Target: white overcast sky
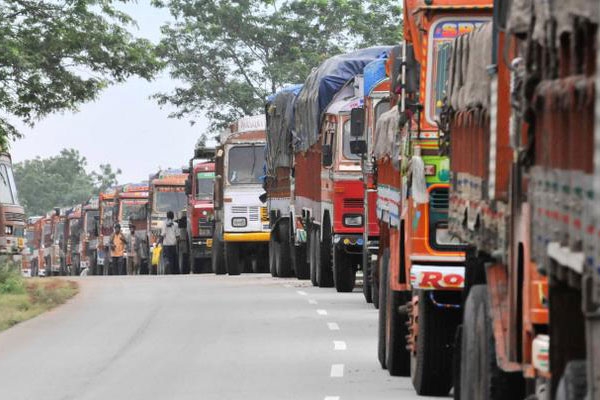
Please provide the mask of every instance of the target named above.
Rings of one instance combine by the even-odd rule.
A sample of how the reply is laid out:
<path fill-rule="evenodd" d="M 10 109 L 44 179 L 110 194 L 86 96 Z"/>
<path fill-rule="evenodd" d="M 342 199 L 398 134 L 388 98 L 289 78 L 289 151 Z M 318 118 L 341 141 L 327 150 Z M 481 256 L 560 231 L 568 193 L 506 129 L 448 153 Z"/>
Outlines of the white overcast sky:
<path fill-rule="evenodd" d="M 20 127 L 26 137 L 11 144 L 11 152 L 14 162 L 33 158 L 37 156 L 46 157 L 58 154 L 62 148 L 75 148 L 88 159 L 88 170 L 96 170 L 99 164 L 108 163 L 123 170 L 119 179 L 120 183 L 134 182 L 144 180 L 159 168 L 180 167 L 186 164 L 193 152 L 194 145 L 207 126 L 207 121 L 196 119 L 196 125 L 190 126 L 189 121 L 168 118 L 169 108 L 161 108 L 149 96 L 158 92 L 171 91 L 177 84 L 168 77 L 168 73 L 164 72 L 152 82 L 134 78 L 121 85 L 112 86 L 102 92 L 95 102 L 81 105 L 79 112 L 53 115 L 37 123 L 34 128 Z M 170 18 L 168 11 L 157 9 L 149 5 L 149 0 L 138 0 L 137 4 L 131 4 L 123 7 L 138 23 L 139 29 L 135 34 L 157 42 L 160 36 L 160 26 Z"/>

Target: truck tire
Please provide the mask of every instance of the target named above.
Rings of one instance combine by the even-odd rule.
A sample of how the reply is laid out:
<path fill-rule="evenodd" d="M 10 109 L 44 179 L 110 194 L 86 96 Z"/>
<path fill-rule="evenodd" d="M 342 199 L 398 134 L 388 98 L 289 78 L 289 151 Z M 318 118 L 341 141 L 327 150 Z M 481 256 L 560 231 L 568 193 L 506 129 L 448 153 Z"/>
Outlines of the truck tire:
<path fill-rule="evenodd" d="M 277 224 L 278 250 L 276 264 L 277 276 L 282 277 L 291 277 L 293 273 L 290 254 L 290 235 L 289 220 L 283 219 Z"/>
<path fill-rule="evenodd" d="M 380 306 L 378 311 L 378 357 L 380 364 L 383 369 L 387 369 L 386 360 L 386 309 L 385 305 L 387 301 L 387 291 L 388 287 L 387 280 L 387 273 L 389 262 L 389 249 L 385 249 L 380 260 L 380 268 L 381 274 L 379 282 L 379 302 Z"/>
<path fill-rule="evenodd" d="M 508 373 L 501 370 L 497 365 L 495 349 L 495 343 L 489 306 L 489 300 L 487 286 L 483 285 L 476 285 L 471 288 L 465 304 L 463 317 L 461 350 L 460 389 L 461 400 L 476 400 L 480 399 L 499 400 L 519 399 L 524 397 L 524 379 L 520 372 Z"/>
<path fill-rule="evenodd" d="M 408 316 L 406 313 L 400 314 L 398 308 L 407 304 L 410 300 L 410 292 L 400 292 L 391 290 L 389 285 L 390 279 L 390 267 L 388 261 L 388 275 L 386 280 L 388 284 L 386 299 L 386 303 L 380 305 L 380 308 L 386 308 L 386 364 L 388 371 L 391 376 L 410 376 L 410 353 L 407 349 L 407 336 L 409 333 L 407 324 L 408 320 Z"/>
<path fill-rule="evenodd" d="M 414 349 L 411 359 L 411 373 L 413 385 L 418 395 L 425 396 L 446 396 L 452 387 L 453 377 L 452 373 L 453 359 L 453 347 L 457 327 L 460 321 L 460 313 L 458 309 L 437 307 L 429 297 L 430 292 L 420 290 L 415 292 L 417 297 L 418 327 L 412 327 L 418 329 L 415 339 Z"/>
<path fill-rule="evenodd" d="M 319 231 L 317 227 L 311 226 L 309 229 L 309 238 L 308 242 L 309 260 L 310 278 L 313 286 L 318 287 L 317 272 L 319 259 L 318 256 L 319 252 L 318 248 L 319 244 Z"/>
<path fill-rule="evenodd" d="M 272 277 L 277 277 L 277 247 L 278 243 L 276 242 L 275 237 L 273 230 L 272 229 L 269 241 L 269 258 L 268 256 L 269 262 L 269 270 Z"/>
<path fill-rule="evenodd" d="M 460 367 L 461 363 L 462 341 L 462 325 L 459 325 L 456 330 L 453 353 L 452 369 L 453 385 L 453 400 L 460 400 Z"/>
<path fill-rule="evenodd" d="M 213 236 L 213 246 L 211 256 L 212 271 L 217 275 L 224 275 L 227 271 L 224 258 L 224 244 L 216 232 Z"/>
<path fill-rule="evenodd" d="M 297 279 L 301 280 L 305 280 L 310 279 L 310 264 L 307 258 L 307 245 L 305 244 L 297 246 L 290 240 L 290 249 L 292 265 Z"/>
<path fill-rule="evenodd" d="M 356 271 L 352 263 L 353 256 L 349 255 L 337 245 L 333 245 L 333 275 L 334 285 L 337 292 L 352 292 L 355 285 Z"/>
<path fill-rule="evenodd" d="M 372 294 L 372 302 L 375 309 L 379 309 L 380 305 L 379 292 L 380 292 L 379 287 L 379 278 L 378 267 L 379 269 L 378 261 L 370 262 L 371 268 L 370 273 L 371 277 L 370 282 L 371 280 Z"/>
<path fill-rule="evenodd" d="M 237 243 L 233 243 L 229 242 L 225 243 L 226 265 L 226 270 L 229 275 L 240 275 L 243 267 L 243 263 L 240 257 L 240 245 Z"/>
<path fill-rule="evenodd" d="M 190 274 L 190 258 L 188 253 L 178 252 L 178 267 L 181 275 L 182 274 Z"/>
<path fill-rule="evenodd" d="M 563 374 L 560 379 L 556 394 L 556 400 L 583 400 L 586 398 L 587 390 L 587 377 L 586 360 L 575 360 L 567 363 Z"/>
<path fill-rule="evenodd" d="M 364 298 L 367 303 L 373 303 L 372 279 L 371 274 L 371 263 L 367 262 L 363 268 L 363 287 L 362 289 Z"/>
<path fill-rule="evenodd" d="M 317 261 L 318 259 L 317 278 L 318 286 L 322 288 L 334 287 L 332 265 L 332 249 L 331 230 L 327 221 L 323 226 L 322 239 L 317 247 L 318 252 Z M 318 233 L 316 239 L 319 240 Z"/>

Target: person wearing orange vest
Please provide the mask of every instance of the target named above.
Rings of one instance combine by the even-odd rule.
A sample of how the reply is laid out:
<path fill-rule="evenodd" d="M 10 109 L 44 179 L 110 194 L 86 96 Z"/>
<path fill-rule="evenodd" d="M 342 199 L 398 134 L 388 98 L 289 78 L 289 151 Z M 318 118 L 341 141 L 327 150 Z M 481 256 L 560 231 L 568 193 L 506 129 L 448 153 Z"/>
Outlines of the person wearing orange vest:
<path fill-rule="evenodd" d="M 110 244 L 112 261 L 111 266 L 111 275 L 124 275 L 126 274 L 124 260 L 125 246 L 127 245 L 127 241 L 121 230 L 120 224 L 116 224 L 114 231 L 110 238 Z"/>

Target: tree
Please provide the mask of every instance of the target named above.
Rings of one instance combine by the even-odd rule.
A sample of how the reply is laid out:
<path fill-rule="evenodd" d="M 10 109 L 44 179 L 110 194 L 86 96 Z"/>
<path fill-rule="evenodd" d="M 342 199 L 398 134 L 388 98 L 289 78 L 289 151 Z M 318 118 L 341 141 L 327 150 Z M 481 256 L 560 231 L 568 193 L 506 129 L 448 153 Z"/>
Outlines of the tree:
<path fill-rule="evenodd" d="M 81 203 L 89 198 L 94 190 L 92 178 L 86 173 L 87 160 L 75 149 L 63 149 L 58 156 L 43 159 L 39 157 L 21 162 L 14 165 L 15 180 L 19 191 L 19 198 L 28 215 L 41 215 L 51 210 L 55 207 L 65 207 Z"/>
<path fill-rule="evenodd" d="M 19 131 L 8 121 L 16 117 L 30 125 L 46 115 L 62 110 L 76 110 L 81 103 L 95 99 L 101 90 L 111 83 L 123 81 L 134 74 L 150 80 L 161 66 L 156 56 L 154 46 L 147 40 L 134 38 L 127 30 L 135 23 L 130 17 L 116 8 L 112 3 L 124 3 L 130 0 L 3 0 L 0 4 L 0 111 L 0 142 L 5 145 L 8 138 L 20 137 Z"/>
<path fill-rule="evenodd" d="M 95 195 L 105 191 L 109 188 L 117 185 L 118 181 L 117 177 L 122 173 L 121 169 L 117 168 L 114 172 L 110 164 L 101 164 L 99 167 L 99 172 L 92 172 L 91 177 L 95 184 Z"/>
<path fill-rule="evenodd" d="M 393 45 L 401 40 L 401 11 L 398 0 L 378 0 L 366 2 L 359 0 L 248 0 L 244 1 L 182 0 L 153 0 L 155 6 L 168 7 L 176 21 L 162 27 L 163 38 L 159 46 L 159 54 L 170 67 L 171 76 L 185 84 L 171 93 L 160 93 L 155 96 L 161 105 L 172 104 L 178 109 L 170 116 L 179 118 L 206 115 L 211 121 L 213 130 L 225 127 L 232 121 L 242 116 L 261 112 L 266 96 L 289 84 L 304 82 L 311 69 L 330 56 L 358 48 L 375 45 Z"/>

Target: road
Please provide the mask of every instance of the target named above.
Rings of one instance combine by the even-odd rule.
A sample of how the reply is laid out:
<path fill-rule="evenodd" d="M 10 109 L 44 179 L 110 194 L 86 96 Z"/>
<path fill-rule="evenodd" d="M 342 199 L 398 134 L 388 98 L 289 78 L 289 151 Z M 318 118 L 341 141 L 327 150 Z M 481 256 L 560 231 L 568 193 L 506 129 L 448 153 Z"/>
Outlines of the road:
<path fill-rule="evenodd" d="M 115 399 L 202 399 L 260 399 L 297 400 L 402 399 L 417 398 L 408 379 L 391 377 L 379 367 L 376 356 L 377 311 L 365 302 L 361 292 L 338 294 L 332 289 L 313 288 L 309 283 L 292 279 L 274 279 L 267 275 L 244 275 L 237 277 L 206 275 L 189 276 L 89 277 L 79 279 L 82 292 L 67 304 L 0 334 L 0 398 L 13 400 L 28 399 L 62 400 Z"/>

